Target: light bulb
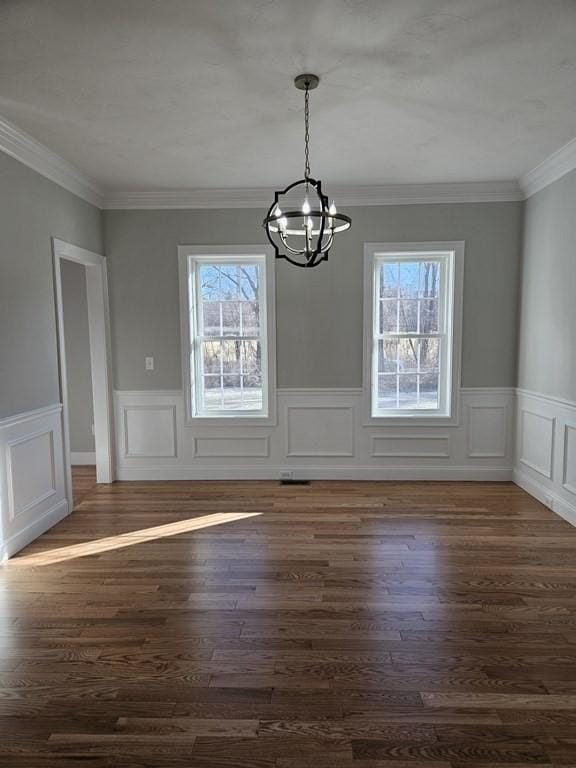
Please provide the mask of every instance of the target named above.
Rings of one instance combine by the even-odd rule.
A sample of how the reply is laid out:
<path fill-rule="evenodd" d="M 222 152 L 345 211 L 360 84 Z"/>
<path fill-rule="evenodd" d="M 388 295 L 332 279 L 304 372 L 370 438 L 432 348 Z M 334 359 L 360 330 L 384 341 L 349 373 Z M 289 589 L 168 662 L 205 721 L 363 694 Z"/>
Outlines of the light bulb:
<path fill-rule="evenodd" d="M 308 217 L 306 221 L 306 225 L 307 229 L 312 230 L 313 226 L 313 222 L 311 217 Z"/>
<path fill-rule="evenodd" d="M 288 222 L 287 218 L 283 216 L 279 219 L 279 224 L 282 230 L 285 230 L 287 226 Z"/>
<path fill-rule="evenodd" d="M 274 214 L 276 218 L 280 218 L 282 216 L 282 212 L 279 206 L 277 205 L 275 209 Z"/>
<path fill-rule="evenodd" d="M 333 200 L 329 208 L 329 213 L 331 216 L 335 216 L 337 213 L 337 209 L 334 201 Z"/>
<path fill-rule="evenodd" d="M 306 215 L 310 213 L 311 209 L 308 199 L 306 198 L 302 206 L 302 213 Z"/>

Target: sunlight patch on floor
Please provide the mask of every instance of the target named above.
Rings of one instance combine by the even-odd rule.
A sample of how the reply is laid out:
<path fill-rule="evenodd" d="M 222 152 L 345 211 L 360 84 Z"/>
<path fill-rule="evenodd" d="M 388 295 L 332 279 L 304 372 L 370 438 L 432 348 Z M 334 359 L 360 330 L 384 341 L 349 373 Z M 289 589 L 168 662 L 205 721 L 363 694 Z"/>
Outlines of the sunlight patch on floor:
<path fill-rule="evenodd" d="M 253 517 L 263 513 L 218 513 L 130 532 L 83 543 L 14 558 L 8 561 L 9 567 L 32 567 L 48 565 L 82 557 L 89 556 L 154 540 Z"/>

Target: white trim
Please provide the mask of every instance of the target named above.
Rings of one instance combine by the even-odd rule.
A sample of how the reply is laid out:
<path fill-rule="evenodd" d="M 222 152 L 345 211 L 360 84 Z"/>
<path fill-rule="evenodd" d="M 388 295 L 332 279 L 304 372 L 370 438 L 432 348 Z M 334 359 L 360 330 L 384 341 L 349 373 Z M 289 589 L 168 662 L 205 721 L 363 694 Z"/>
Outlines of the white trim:
<path fill-rule="evenodd" d="M 525 174 L 520 178 L 519 182 L 524 194 L 524 198 L 528 198 L 548 186 L 576 168 L 576 138 L 575 138 L 556 151 L 534 168 Z"/>
<path fill-rule="evenodd" d="M 471 458 L 467 456 L 467 419 L 449 428 L 432 425 L 414 429 L 413 425 L 395 424 L 394 428 L 379 425 L 366 427 L 361 422 L 363 400 L 361 390 L 355 390 L 298 389 L 284 389 L 279 403 L 278 422 L 275 426 L 200 425 L 191 429 L 184 426 L 184 391 L 174 395 L 162 394 L 115 392 L 116 422 L 122 425 L 125 411 L 142 404 L 149 406 L 153 418 L 147 419 L 148 411 L 140 411 L 141 420 L 129 425 L 131 456 L 127 455 L 125 438 L 120 431 L 117 437 L 118 475 L 119 479 L 223 479 L 248 478 L 279 479 L 283 471 L 294 472 L 296 479 L 304 473 L 307 478 L 370 479 L 510 479 L 513 459 L 512 445 L 507 446 L 506 456 Z M 506 404 L 511 415 L 514 390 L 493 393 L 488 387 L 478 395 L 462 394 L 463 407 L 475 403 L 482 405 L 492 403 L 495 408 Z M 505 424 L 491 417 L 482 432 L 482 450 L 500 452 L 502 429 L 512 429 L 511 418 Z M 158 425 L 154 407 L 173 405 L 176 409 L 177 455 L 169 457 L 167 447 L 174 428 L 169 423 Z M 390 437 L 404 439 L 396 445 L 388 441 Z M 505 419 L 505 410 L 500 408 L 495 413 Z M 478 411 L 478 418 L 481 423 L 485 412 Z M 373 456 L 374 452 L 390 454 L 386 456 Z M 383 439 L 374 446 L 374 437 Z"/>
<path fill-rule="evenodd" d="M 556 429 L 556 416 L 553 417 L 523 408 L 521 408 L 519 418 L 519 443 L 518 448 L 519 452 L 518 457 L 519 462 L 533 471 L 550 480 L 553 478 L 554 456 L 554 448 Z M 524 444 L 525 416 L 527 415 L 539 419 L 550 424 L 550 441 L 548 463 L 547 468 L 537 466 L 537 465 L 522 457 L 521 450 Z"/>
<path fill-rule="evenodd" d="M 178 249 L 181 337 L 181 351 L 183 386 L 185 402 L 185 426 L 209 425 L 214 426 L 266 426 L 275 425 L 277 417 L 276 388 L 276 321 L 275 300 L 276 294 L 275 271 L 275 261 L 273 249 L 268 245 L 194 246 L 181 244 Z M 257 258 L 263 265 L 264 303 L 261 296 L 261 315 L 264 319 L 266 332 L 262 342 L 263 353 L 262 380 L 264 414 L 234 411 L 228 416 L 221 413 L 211 416 L 203 413 L 196 416 L 192 400 L 192 373 L 190 363 L 192 343 L 190 323 L 190 282 L 193 278 L 190 265 L 191 261 L 201 261 L 203 257 L 213 257 L 218 255 L 223 259 Z"/>
<path fill-rule="evenodd" d="M 575 466 L 573 457 L 574 447 L 568 439 L 571 430 L 576 429 L 576 401 L 553 397 L 517 388 L 516 393 L 516 442 L 514 476 L 514 482 L 562 517 L 576 526 L 576 485 L 573 481 Z M 539 418 L 550 427 L 532 436 L 530 443 L 523 429 L 524 417 L 529 414 Z M 525 454 L 543 457 L 538 462 L 526 460 Z"/>
<path fill-rule="evenodd" d="M 73 510 L 73 494 L 72 485 L 67 373 L 66 366 L 61 268 L 61 259 L 70 260 L 85 266 L 86 277 L 92 381 L 97 483 L 111 483 L 114 479 L 115 458 L 114 453 L 114 438 L 109 313 L 106 259 L 101 255 L 57 239 L 53 238 L 54 281 L 57 323 L 58 351 L 61 396 L 63 407 L 63 433 L 67 495 L 69 508 Z"/>
<path fill-rule="evenodd" d="M 13 124 L 0 116 L 0 151 L 4 152 L 43 176 L 99 208 L 103 208 L 103 192 L 89 177 L 63 158 L 42 144 Z"/>
<path fill-rule="evenodd" d="M 39 518 L 3 542 L 0 542 L 0 565 L 13 555 L 29 544 L 66 517 L 69 513 L 69 507 L 67 499 L 63 499 Z"/>
<path fill-rule="evenodd" d="M 306 388 L 277 388 L 277 395 L 280 397 L 317 397 L 348 396 L 353 397 L 362 395 L 362 388 L 321 388 L 308 387 Z"/>
<path fill-rule="evenodd" d="M 571 504 L 534 478 L 516 468 L 513 470 L 513 482 L 554 512 L 576 527 L 576 506 Z"/>
<path fill-rule="evenodd" d="M 569 466 L 569 437 L 570 431 L 576 432 L 576 423 L 564 422 L 564 428 L 562 444 L 563 458 L 561 469 L 561 483 L 564 490 L 576 496 L 576 485 L 572 485 L 568 480 Z"/>
<path fill-rule="evenodd" d="M 0 429 L 11 426 L 17 425 L 43 416 L 61 412 L 62 406 L 59 402 L 48 406 L 40 407 L 40 408 L 6 417 L 0 418 Z"/>
<path fill-rule="evenodd" d="M 363 340 L 363 425 L 439 426 L 453 426 L 459 424 L 462 344 L 463 294 L 465 241 L 364 243 L 364 289 L 363 293 L 364 315 Z M 375 300 L 374 281 L 376 260 L 380 255 L 414 253 L 423 256 L 427 253 L 442 254 L 451 253 L 451 268 L 448 272 L 448 284 L 445 292 L 447 305 L 451 307 L 450 317 L 445 319 L 450 328 L 448 336 L 450 345 L 449 384 L 443 384 L 450 397 L 450 402 L 446 404 L 445 412 L 413 413 L 394 412 L 384 415 L 373 415 L 372 401 L 374 327 L 375 319 Z"/>
<path fill-rule="evenodd" d="M 286 425 L 285 434 L 285 456 L 289 458 L 292 457 L 300 458 L 309 457 L 354 457 L 355 453 L 354 407 L 350 405 L 326 404 L 292 404 L 285 407 L 285 421 Z M 296 451 L 291 449 L 290 412 L 294 410 L 308 410 L 317 413 L 320 411 L 344 411 L 350 414 L 350 431 L 348 437 L 349 444 L 346 450 L 323 450 L 313 449 Z"/>
<path fill-rule="evenodd" d="M 381 435 L 372 435 L 371 440 L 372 447 L 371 452 L 371 456 L 375 458 L 444 458 L 449 458 L 451 454 L 451 434 L 401 434 L 403 433 L 390 434 L 386 433 Z M 416 441 L 423 440 L 432 440 L 445 441 L 447 444 L 447 450 L 440 452 L 423 452 L 391 451 L 376 451 L 376 441 L 384 439 L 389 440 L 412 440 Z"/>
<path fill-rule="evenodd" d="M 81 465 L 96 465 L 96 452 L 71 452 L 70 455 L 72 465 L 80 466 Z"/>
<path fill-rule="evenodd" d="M 382 481 L 386 480 L 403 481 L 471 481 L 508 482 L 512 480 L 512 467 L 464 467 L 429 466 L 425 467 L 405 466 L 384 467 L 349 465 L 328 466 L 324 465 L 273 465 L 185 466 L 141 465 L 135 466 L 123 466 L 118 469 L 118 480 L 279 480 L 282 472 L 288 468 L 297 479 L 327 480 L 353 480 Z"/>
<path fill-rule="evenodd" d="M 63 415 L 62 406 L 58 403 L 49 406 L 18 414 L 0 420 L 0 559 L 10 556 L 23 547 L 68 513 L 71 509 L 66 498 L 66 487 L 62 429 Z"/>
<path fill-rule="evenodd" d="M 517 181 L 480 182 L 405 184 L 343 186 L 331 186 L 330 193 L 340 206 L 381 206 L 415 204 L 464 203 L 521 201 L 524 195 Z M 211 188 L 205 189 L 169 189 L 165 190 L 143 189 L 110 190 L 106 195 L 102 207 L 106 209 L 194 209 L 227 208 L 268 208 L 275 194 L 272 188 Z"/>
<path fill-rule="evenodd" d="M 576 409 L 576 402 L 571 400 L 549 395 L 539 393 L 535 391 L 521 388 L 516 388 L 515 391 L 517 395 L 522 395 L 522 396 L 549 403 L 556 406 L 572 409 Z"/>
<path fill-rule="evenodd" d="M 273 188 L 235 188 L 143 189 L 125 188 L 104 190 L 85 173 L 11 122 L 0 116 L 0 150 L 81 198 L 104 210 L 257 208 L 267 208 L 274 195 Z M 341 206 L 377 206 L 425 204 L 461 203 L 519 202 L 531 196 L 576 168 L 576 139 L 573 139 L 517 180 L 499 181 L 419 183 L 372 185 L 343 185 L 331 187 L 331 194 Z"/>

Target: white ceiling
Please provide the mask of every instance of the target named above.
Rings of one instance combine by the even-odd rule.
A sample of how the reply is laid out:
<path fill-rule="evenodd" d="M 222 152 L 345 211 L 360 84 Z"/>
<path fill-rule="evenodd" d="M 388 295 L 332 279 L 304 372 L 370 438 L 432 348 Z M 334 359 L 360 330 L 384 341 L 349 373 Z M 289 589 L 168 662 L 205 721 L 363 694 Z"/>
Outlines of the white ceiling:
<path fill-rule="evenodd" d="M 572 0 L 0 0 L 0 113 L 107 188 L 208 188 L 280 186 L 302 174 L 302 94 L 291 86 L 294 75 L 309 70 L 321 76 L 320 88 L 311 95 L 312 127 L 312 171 L 329 183 L 340 185 L 506 180 L 520 177 L 576 135 L 576 2 Z"/>

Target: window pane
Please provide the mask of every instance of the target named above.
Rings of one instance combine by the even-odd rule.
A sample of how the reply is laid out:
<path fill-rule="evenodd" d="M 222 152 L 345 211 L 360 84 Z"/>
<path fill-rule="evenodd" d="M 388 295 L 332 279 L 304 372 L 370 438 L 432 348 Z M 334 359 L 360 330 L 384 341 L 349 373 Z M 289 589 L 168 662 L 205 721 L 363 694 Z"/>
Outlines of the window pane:
<path fill-rule="evenodd" d="M 398 408 L 405 409 L 413 409 L 417 407 L 417 375 L 413 374 L 403 374 L 399 376 L 399 393 Z"/>
<path fill-rule="evenodd" d="M 195 348 L 197 352 L 195 383 L 198 389 L 197 398 L 198 415 L 202 416 L 202 411 L 210 412 L 233 411 L 262 411 L 264 407 L 263 392 L 262 347 L 260 321 L 260 287 L 261 267 L 259 263 L 207 263 L 199 259 L 196 268 L 197 291 L 200 311 L 199 328 L 191 327 L 197 334 Z"/>
<path fill-rule="evenodd" d="M 444 268 L 442 260 L 430 258 L 406 260 L 400 258 L 382 263 L 377 274 L 377 314 L 375 332 L 385 337 L 378 340 L 376 348 L 377 360 L 377 383 L 375 395 L 377 409 L 382 410 L 438 410 L 443 399 L 440 392 L 440 352 L 444 329 L 440 322 Z"/>
<path fill-rule="evenodd" d="M 252 340 L 248 340 L 246 341 L 242 341 L 242 372 L 247 376 L 254 375 L 261 376 L 261 346 L 260 342 Z"/>
<path fill-rule="evenodd" d="M 221 350 L 221 341 L 206 341 L 202 343 L 202 348 L 201 352 L 202 356 L 202 370 L 204 374 L 221 374 L 221 361 L 222 357 Z"/>
<path fill-rule="evenodd" d="M 439 357 L 440 343 L 438 338 L 423 339 L 419 338 L 402 338 L 398 339 L 386 339 L 378 341 L 378 409 L 437 409 L 439 404 Z"/>
<path fill-rule="evenodd" d="M 240 302 L 236 301 L 228 301 L 222 303 L 222 335 L 227 336 L 237 336 L 241 335 L 240 322 Z"/>
<path fill-rule="evenodd" d="M 402 333 L 414 332 L 415 333 L 419 332 L 418 325 L 418 299 L 401 299 L 399 302 L 399 331 Z"/>
<path fill-rule="evenodd" d="M 220 302 L 211 300 L 209 301 L 203 301 L 202 308 L 203 336 L 218 336 L 222 335 L 220 310 L 221 306 Z"/>
<path fill-rule="evenodd" d="M 387 339 L 378 341 L 378 373 L 395 373 L 398 369 L 398 341 L 394 339 Z"/>
<path fill-rule="evenodd" d="M 400 262 L 400 269 L 399 288 L 400 296 L 408 298 L 412 297 L 415 298 L 418 296 L 419 284 L 420 264 L 417 262 Z"/>
<path fill-rule="evenodd" d="M 439 374 L 438 370 L 431 370 L 419 376 L 419 398 L 418 407 L 422 409 L 435 409 L 439 407 Z"/>
<path fill-rule="evenodd" d="M 383 409 L 397 409 L 397 390 L 398 376 L 395 374 L 378 375 L 378 408 Z"/>
<path fill-rule="evenodd" d="M 420 320 L 419 333 L 434 333 L 438 332 L 438 299 L 421 299 L 419 303 Z"/>
<path fill-rule="evenodd" d="M 201 407 L 205 410 L 220 410 L 222 406 L 221 404 L 222 380 L 220 376 L 210 375 L 204 375 L 202 382 L 203 386 L 201 396 Z"/>
<path fill-rule="evenodd" d="M 221 288 L 221 297 L 226 300 L 231 300 L 240 298 L 240 291 L 241 269 L 238 265 L 221 265 L 221 272 L 220 284 Z"/>
<path fill-rule="evenodd" d="M 399 340 L 398 345 L 399 372 L 417 372 L 418 366 L 419 339 L 402 338 Z"/>
<path fill-rule="evenodd" d="M 246 301 L 257 301 L 258 297 L 258 266 L 247 264 L 240 267 L 241 287 L 241 297 Z"/>
<path fill-rule="evenodd" d="M 202 265 L 199 270 L 200 283 L 201 289 L 201 295 L 203 300 L 217 300 L 221 298 L 220 277 L 220 267 L 216 265 Z"/>
<path fill-rule="evenodd" d="M 419 295 L 424 298 L 439 298 L 440 266 L 439 262 L 430 261 L 422 261 L 420 264 Z"/>
<path fill-rule="evenodd" d="M 240 375 L 241 371 L 241 356 L 242 342 L 238 340 L 232 341 L 222 341 L 222 372 L 226 374 L 232 373 Z"/>
<path fill-rule="evenodd" d="M 380 310 L 379 333 L 394 333 L 398 331 L 398 301 L 395 297 L 394 299 L 384 299 L 380 301 Z"/>
<path fill-rule="evenodd" d="M 398 263 L 386 263 L 381 265 L 379 277 L 379 293 L 381 298 L 388 298 L 397 297 L 398 293 L 399 265 Z"/>
<path fill-rule="evenodd" d="M 440 365 L 440 343 L 438 338 L 432 338 L 428 339 L 420 339 L 419 366 L 419 371 L 424 372 L 428 370 L 438 370 Z"/>
<path fill-rule="evenodd" d="M 242 328 L 242 335 L 247 336 L 258 336 L 260 332 L 259 328 L 260 324 L 259 311 L 259 304 L 255 301 L 243 301 L 240 305 Z"/>

